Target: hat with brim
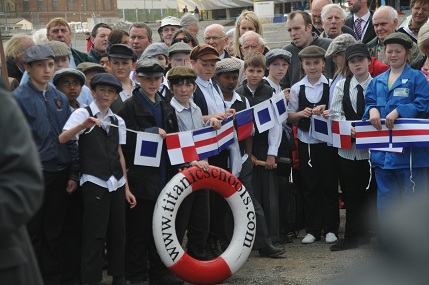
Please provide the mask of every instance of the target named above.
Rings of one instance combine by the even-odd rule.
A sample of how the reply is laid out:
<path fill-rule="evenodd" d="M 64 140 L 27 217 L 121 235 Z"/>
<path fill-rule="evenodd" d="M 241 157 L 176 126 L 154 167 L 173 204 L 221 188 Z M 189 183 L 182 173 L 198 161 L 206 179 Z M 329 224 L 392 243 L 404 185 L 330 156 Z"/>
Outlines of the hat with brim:
<path fill-rule="evenodd" d="M 207 61 L 210 60 L 214 60 L 218 61 L 222 59 L 219 58 L 219 54 L 215 48 L 209 45 L 205 44 L 201 44 L 196 46 L 191 50 L 190 57 L 191 60 L 195 60 L 199 59 Z"/>
<path fill-rule="evenodd" d="M 163 65 L 158 59 L 150 57 L 146 57 L 141 60 L 137 63 L 136 74 L 137 76 L 142 77 L 160 77 L 164 76 L 165 67 Z"/>
<path fill-rule="evenodd" d="M 385 38 L 383 43 L 385 47 L 388 44 L 399 44 L 403 46 L 407 49 L 411 49 L 413 45 L 413 41 L 411 40 L 409 36 L 401 32 L 396 32 L 389 35 Z"/>
<path fill-rule="evenodd" d="M 182 27 L 180 21 L 181 20 L 175 17 L 169 16 L 165 18 L 164 17 L 161 21 L 161 24 L 158 30 L 158 33 L 161 33 L 163 27 L 168 26 L 173 26 Z"/>
<path fill-rule="evenodd" d="M 123 90 L 121 82 L 115 77 L 112 75 L 108 73 L 99 73 L 92 78 L 90 82 L 91 89 L 94 90 L 97 88 L 95 87 L 100 85 L 104 86 L 110 86 L 115 88 L 118 94 Z"/>
<path fill-rule="evenodd" d="M 356 57 L 361 57 L 371 59 L 371 56 L 369 52 L 367 44 L 359 43 L 348 47 L 345 52 L 345 57 L 346 61 L 349 61 L 351 58 Z"/>
<path fill-rule="evenodd" d="M 326 50 L 322 48 L 317 46 L 311 45 L 301 50 L 298 54 L 299 57 L 302 58 L 323 58 L 324 60 L 325 56 Z"/>
<path fill-rule="evenodd" d="M 187 79 L 185 78 L 195 79 L 197 78 L 197 74 L 195 70 L 193 68 L 185 66 L 180 66 L 171 68 L 168 74 L 167 78 L 168 80 Z"/>
<path fill-rule="evenodd" d="M 56 86 L 61 79 L 67 76 L 71 76 L 77 78 L 79 81 L 81 86 L 83 86 L 85 82 L 86 78 L 83 72 L 73 68 L 64 68 L 55 72 L 53 78 L 53 82 L 55 86 Z"/>
<path fill-rule="evenodd" d="M 101 73 L 105 73 L 106 71 L 102 65 L 96 63 L 90 62 L 85 62 L 81 63 L 76 67 L 77 69 L 85 74 L 89 73 L 87 72 L 95 71 Z"/>
<path fill-rule="evenodd" d="M 108 56 L 114 58 L 119 58 L 132 59 L 132 60 L 134 63 L 137 59 L 137 55 L 134 50 L 129 45 L 121 44 L 114 44 L 110 46 L 108 52 Z"/>
<path fill-rule="evenodd" d="M 54 59 L 55 57 L 53 50 L 48 46 L 44 45 L 34 45 L 26 50 L 24 56 L 24 62 L 27 64 L 36 61 L 51 59 Z"/>
<path fill-rule="evenodd" d="M 276 49 L 272 49 L 268 52 L 267 52 L 265 56 L 266 58 L 266 64 L 267 66 L 271 64 L 275 59 L 280 58 L 284 59 L 289 63 L 290 63 L 292 55 L 291 54 L 289 51 L 282 49 L 278 48 Z"/>
<path fill-rule="evenodd" d="M 347 47 L 351 46 L 357 43 L 356 39 L 351 35 L 346 33 L 338 36 L 334 39 L 332 40 L 327 49 L 325 54 L 325 58 L 327 58 L 331 57 L 336 54 L 343 52 L 347 49 Z"/>

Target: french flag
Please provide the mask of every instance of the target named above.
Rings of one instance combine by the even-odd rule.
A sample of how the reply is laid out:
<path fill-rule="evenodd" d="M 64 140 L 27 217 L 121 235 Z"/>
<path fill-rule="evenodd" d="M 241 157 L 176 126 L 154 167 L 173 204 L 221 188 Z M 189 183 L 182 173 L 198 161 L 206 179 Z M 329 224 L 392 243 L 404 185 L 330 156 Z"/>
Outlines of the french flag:
<path fill-rule="evenodd" d="M 370 121 L 355 121 L 356 139 L 356 149 L 381 148 L 390 148 L 390 132 L 385 125 L 385 120 L 382 120 L 382 130 L 378 131 L 372 125 Z"/>
<path fill-rule="evenodd" d="M 392 147 L 425 147 L 429 146 L 429 121 L 421 119 L 397 119 L 392 130 Z"/>
<path fill-rule="evenodd" d="M 238 141 L 244 140 L 252 135 L 254 126 L 253 119 L 253 110 L 251 109 L 246 109 L 235 114 L 236 121 L 237 127 L 237 131 Z"/>
<path fill-rule="evenodd" d="M 233 116 L 229 116 L 226 120 L 222 122 L 222 124 L 221 128 L 217 131 L 217 135 L 219 152 L 223 151 L 226 148 L 234 142 L 234 133 Z"/>
<path fill-rule="evenodd" d="M 136 147 L 135 151 L 134 164 L 139 165 L 155 167 L 159 167 L 163 142 L 163 138 L 158 134 L 149 133 L 143 132 L 138 132 L 136 138 Z"/>
<path fill-rule="evenodd" d="M 170 134 L 167 134 L 166 139 L 167 151 L 172 165 L 175 165 L 193 161 L 199 158 L 195 147 L 191 131 L 186 131 L 182 132 Z"/>
<path fill-rule="evenodd" d="M 332 131 L 332 141 L 333 147 L 345 149 L 350 149 L 351 147 L 351 121 L 343 121 L 333 120 L 331 121 Z"/>
<path fill-rule="evenodd" d="M 200 160 L 212 156 L 219 154 L 218 146 L 217 142 L 218 142 L 216 131 L 211 127 L 206 127 L 192 132 L 195 147 Z"/>

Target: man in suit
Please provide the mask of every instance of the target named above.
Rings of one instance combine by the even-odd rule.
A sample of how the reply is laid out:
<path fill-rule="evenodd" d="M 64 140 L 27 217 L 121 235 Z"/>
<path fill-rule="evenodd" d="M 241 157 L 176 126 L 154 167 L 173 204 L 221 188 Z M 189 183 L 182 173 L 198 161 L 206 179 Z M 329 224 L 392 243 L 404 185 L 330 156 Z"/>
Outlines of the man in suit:
<path fill-rule="evenodd" d="M 7 91 L 5 84 L 0 78 L 0 132 L 2 136 L 0 143 L 0 195 L 0 279 L 2 284 L 27 285 L 42 285 L 43 283 L 39 269 L 25 225 L 41 206 L 43 198 L 43 181 L 40 162 L 36 148 L 31 137 L 29 127 L 17 105 Z"/>
<path fill-rule="evenodd" d="M 347 0 L 348 6 L 350 11 L 352 15 L 346 21 L 345 25 L 353 29 L 356 35 L 357 40 L 359 40 L 366 44 L 370 41 L 376 37 L 372 21 L 372 14 L 369 10 L 369 0 Z"/>

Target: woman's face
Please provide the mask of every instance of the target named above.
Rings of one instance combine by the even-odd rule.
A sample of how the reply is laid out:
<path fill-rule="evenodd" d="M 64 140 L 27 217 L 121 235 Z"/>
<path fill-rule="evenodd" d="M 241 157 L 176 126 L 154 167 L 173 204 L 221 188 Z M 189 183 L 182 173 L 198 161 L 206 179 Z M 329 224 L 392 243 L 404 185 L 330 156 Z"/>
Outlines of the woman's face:
<path fill-rule="evenodd" d="M 245 32 L 249 31 L 253 31 L 256 32 L 256 28 L 254 24 L 248 20 L 244 18 L 243 18 L 240 23 L 240 29 L 239 27 L 240 36 L 242 36 Z"/>

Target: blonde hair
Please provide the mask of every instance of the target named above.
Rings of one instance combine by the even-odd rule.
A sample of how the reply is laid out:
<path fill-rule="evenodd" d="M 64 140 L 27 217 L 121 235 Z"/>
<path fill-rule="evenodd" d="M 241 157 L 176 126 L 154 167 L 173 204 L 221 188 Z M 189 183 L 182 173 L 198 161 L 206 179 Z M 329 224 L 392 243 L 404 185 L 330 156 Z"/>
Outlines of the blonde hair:
<path fill-rule="evenodd" d="M 16 60 L 17 56 L 24 53 L 25 52 L 24 48 L 25 44 L 25 39 L 30 40 L 32 40 L 32 37 L 25 34 L 17 34 L 13 36 L 7 41 L 7 43 L 5 49 L 5 56 L 10 57 L 15 60 Z"/>
<path fill-rule="evenodd" d="M 49 21 L 47 25 L 46 24 L 47 33 L 49 33 L 52 26 L 66 26 L 71 34 L 71 28 L 67 21 L 64 18 L 58 17 Z"/>
<path fill-rule="evenodd" d="M 239 37 L 240 39 L 240 28 L 241 22 L 244 18 L 245 19 L 251 22 L 255 27 L 255 32 L 262 36 L 263 38 L 263 31 L 262 24 L 259 19 L 257 15 L 252 11 L 243 11 L 239 17 L 238 18 L 235 25 L 235 29 L 233 42 L 234 56 L 238 57 L 242 57 L 240 50 Z"/>
<path fill-rule="evenodd" d="M 425 23 L 420 29 L 418 34 L 418 38 L 417 43 L 419 50 L 424 54 L 425 54 L 424 49 L 425 47 L 429 47 L 429 23 Z"/>

